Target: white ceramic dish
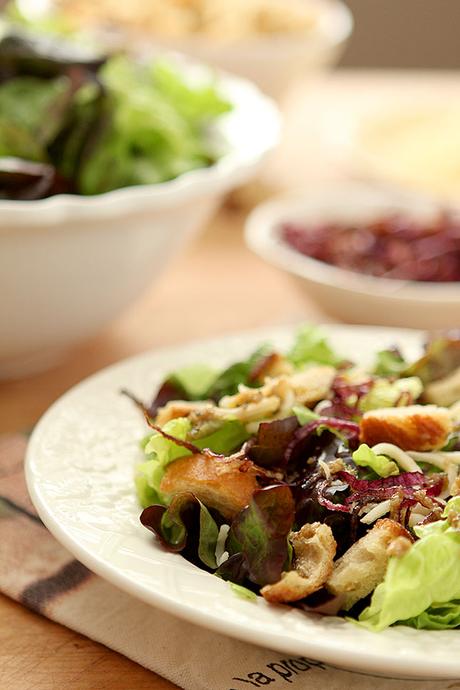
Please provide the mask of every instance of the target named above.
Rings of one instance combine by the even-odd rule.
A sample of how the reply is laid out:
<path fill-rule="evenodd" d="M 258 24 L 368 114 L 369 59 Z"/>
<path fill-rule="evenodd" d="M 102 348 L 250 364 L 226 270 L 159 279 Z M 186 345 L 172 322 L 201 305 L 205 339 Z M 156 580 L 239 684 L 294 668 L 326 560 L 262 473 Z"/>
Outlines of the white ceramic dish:
<path fill-rule="evenodd" d="M 345 146 L 351 164 L 358 174 L 370 176 L 375 179 L 386 180 L 392 184 L 402 184 L 409 188 L 430 194 L 446 202 L 458 203 L 460 139 L 458 125 L 460 114 L 460 100 L 458 86 L 454 83 L 441 82 L 433 83 L 428 93 L 417 90 L 417 82 L 409 94 L 403 95 L 390 105 L 388 101 L 368 109 L 349 123 Z"/>
<path fill-rule="evenodd" d="M 27 483 L 34 503 L 48 528 L 85 565 L 120 588 L 150 604 L 195 623 L 231 636 L 291 654 L 305 655 L 349 669 L 378 674 L 419 678 L 460 678 L 460 631 L 421 631 L 401 626 L 376 634 L 340 619 L 309 615 L 287 607 L 270 605 L 260 598 L 254 603 L 236 597 L 226 583 L 190 564 L 180 556 L 163 551 L 139 522 L 139 511 L 133 486 L 133 468 L 140 458 L 137 442 L 145 434 L 145 425 L 137 409 L 118 392 L 124 385 L 140 396 L 149 398 L 165 373 L 184 364 L 202 360 L 222 366 L 252 351 L 257 344 L 268 340 L 285 349 L 292 340 L 292 328 L 248 334 L 141 355 L 111 367 L 78 385 L 52 406 L 36 427 L 28 448 L 26 464 Z M 326 328 L 334 345 L 344 355 L 370 364 L 373 352 L 397 342 L 408 356 L 415 356 L 420 349 L 421 337 L 417 332 L 390 329 L 331 326 Z"/>
<path fill-rule="evenodd" d="M 52 363 L 70 346 L 93 335 L 115 317 L 163 271 L 171 257 L 189 241 L 211 214 L 227 191 L 245 182 L 258 171 L 267 153 L 279 142 L 280 118 L 276 107 L 250 83 L 235 77 L 220 75 L 221 91 L 234 103 L 234 111 L 221 119 L 216 131 L 226 143 L 226 152 L 215 165 L 184 174 L 172 181 L 154 185 L 129 187 L 92 197 L 61 195 L 38 201 L 0 201 L 0 378 L 31 373 Z M 195 66 L 189 68 L 197 79 L 203 72 L 209 79 L 209 71 Z"/>
<path fill-rule="evenodd" d="M 277 35 L 257 35 L 233 41 L 217 40 L 201 35 L 192 35 L 188 38 L 166 39 L 158 35 L 151 38 L 158 45 L 190 55 L 199 60 L 254 81 L 266 94 L 278 99 L 293 81 L 333 64 L 339 59 L 351 34 L 353 27 L 352 13 L 342 0 L 307 0 L 317 14 L 316 26 L 306 32 L 295 32 Z"/>
<path fill-rule="evenodd" d="M 303 290 L 316 299 L 324 311 L 339 319 L 350 323 L 373 324 L 427 329 L 457 327 L 460 323 L 460 283 L 426 283 L 373 277 L 333 266 L 301 254 L 281 240 L 279 229 L 283 222 L 291 221 L 308 224 L 329 221 L 369 221 L 390 213 L 399 212 L 421 218 L 431 218 L 439 209 L 438 203 L 424 196 L 390 187 L 353 182 L 332 182 L 309 186 L 305 191 L 265 202 L 255 209 L 248 219 L 246 227 L 246 240 L 249 247 L 262 258 L 292 275 Z"/>

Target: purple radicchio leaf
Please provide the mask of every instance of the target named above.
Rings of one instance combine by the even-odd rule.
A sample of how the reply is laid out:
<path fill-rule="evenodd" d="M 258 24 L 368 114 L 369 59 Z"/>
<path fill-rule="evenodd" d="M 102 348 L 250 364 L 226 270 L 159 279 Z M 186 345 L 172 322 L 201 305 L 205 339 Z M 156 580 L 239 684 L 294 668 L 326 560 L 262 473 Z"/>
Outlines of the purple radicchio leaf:
<path fill-rule="evenodd" d="M 38 163 L 12 157 L 0 157 L 0 198 L 5 198 L 13 200 L 32 200 L 44 198 L 56 194 L 72 191 L 70 185 L 58 175 L 54 167 L 47 163 Z"/>
<path fill-rule="evenodd" d="M 215 575 L 222 578 L 223 580 L 232 582 L 241 585 L 246 582 L 249 571 L 247 557 L 242 553 L 236 553 L 223 562 L 216 571 Z"/>
<path fill-rule="evenodd" d="M 159 409 L 167 404 L 168 402 L 176 400 L 186 400 L 188 399 L 183 388 L 175 381 L 170 377 L 163 382 L 154 398 L 148 408 L 148 413 L 151 418 L 155 418 Z"/>
<path fill-rule="evenodd" d="M 374 385 L 374 381 L 369 379 L 358 384 L 352 384 L 348 382 L 341 376 L 336 376 L 331 387 L 330 400 L 325 403 L 321 410 L 322 416 L 330 416 L 347 420 L 355 420 L 360 418 L 363 413 L 359 406 L 362 398 L 366 396 Z"/>
<path fill-rule="evenodd" d="M 247 561 L 248 579 L 252 582 L 261 586 L 273 583 L 280 579 L 283 568 L 288 559 L 288 544 L 287 537 L 293 526 L 295 509 L 293 497 L 290 488 L 284 485 L 279 485 L 261 489 L 254 494 L 250 504 L 239 513 L 232 522 L 226 545 L 230 555 L 243 554 Z"/>
<path fill-rule="evenodd" d="M 285 451 L 295 432 L 299 427 L 297 419 L 294 415 L 288 418 L 272 421 L 274 422 L 262 422 L 259 426 L 256 436 L 247 443 L 246 448 L 246 452 L 248 456 L 253 462 L 259 466 L 267 468 L 274 467 L 281 468 L 285 466 L 286 462 Z"/>
<path fill-rule="evenodd" d="M 128 398 L 146 415 L 151 419 L 155 418 L 159 408 L 164 406 L 169 402 L 175 400 L 186 400 L 183 394 L 183 390 L 169 379 L 166 379 L 162 384 L 151 404 L 147 405 L 139 399 L 132 393 L 126 389 L 121 389 L 120 393 Z"/>
<path fill-rule="evenodd" d="M 350 444 L 357 444 L 359 437 L 359 425 L 351 421 L 330 417 L 322 416 L 311 421 L 297 430 L 294 434 L 292 439 L 286 447 L 285 456 L 285 463 L 289 463 L 300 446 L 314 433 L 325 429 L 336 431 L 346 436 Z"/>
<path fill-rule="evenodd" d="M 378 502 L 392 498 L 399 491 L 403 499 L 413 499 L 416 492 L 423 490 L 429 496 L 435 497 L 440 494 L 444 486 L 445 478 L 443 474 L 427 476 L 419 472 L 408 472 L 393 476 L 372 480 L 359 479 L 352 474 L 341 470 L 337 476 L 350 487 L 351 493 L 345 500 L 346 505 L 364 505 L 370 502 Z"/>
<path fill-rule="evenodd" d="M 292 488 L 296 506 L 296 525 L 300 526 L 306 523 L 320 522 L 328 525 L 331 529 L 337 544 L 337 556 L 341 555 L 361 536 L 360 532 L 364 532 L 364 528 L 360 525 L 357 513 L 352 512 L 349 506 L 345 505 L 343 495 L 349 493 L 349 487 L 345 482 L 326 479 L 321 469 L 317 469 L 298 481 Z"/>
<path fill-rule="evenodd" d="M 160 505 L 155 505 L 145 508 L 140 517 L 141 523 L 156 535 L 163 547 L 172 552 L 181 552 L 187 558 L 200 566 L 204 565 L 211 569 L 216 569 L 215 550 L 218 534 L 217 524 L 207 509 L 192 493 L 185 492 L 174 496 L 168 508 Z"/>

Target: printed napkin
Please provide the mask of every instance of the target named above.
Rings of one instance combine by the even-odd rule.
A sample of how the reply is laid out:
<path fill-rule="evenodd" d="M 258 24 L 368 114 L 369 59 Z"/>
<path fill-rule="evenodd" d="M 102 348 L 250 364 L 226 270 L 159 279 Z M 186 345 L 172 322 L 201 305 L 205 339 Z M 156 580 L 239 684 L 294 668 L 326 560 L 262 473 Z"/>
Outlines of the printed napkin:
<path fill-rule="evenodd" d="M 273 689 L 343 690 L 347 688 L 362 690 L 450 690 L 460 687 L 457 681 L 421 681 L 380 678 L 340 670 L 311 659 L 286 655 L 238 641 L 193 625 L 147 605 L 124 593 L 91 572 L 74 558 L 53 538 L 40 521 L 28 496 L 23 473 L 23 459 L 27 440 L 21 436 L 8 436 L 0 439 L 0 591 L 35 611 L 117 651 L 187 690 L 247 690 L 269 686 Z"/>

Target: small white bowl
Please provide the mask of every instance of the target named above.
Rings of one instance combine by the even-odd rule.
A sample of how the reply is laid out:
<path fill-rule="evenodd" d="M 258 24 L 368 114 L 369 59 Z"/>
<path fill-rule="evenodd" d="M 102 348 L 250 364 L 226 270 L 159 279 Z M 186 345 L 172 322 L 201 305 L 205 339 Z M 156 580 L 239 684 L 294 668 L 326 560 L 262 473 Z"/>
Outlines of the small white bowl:
<path fill-rule="evenodd" d="M 162 273 L 171 257 L 191 239 L 211 214 L 227 191 L 245 182 L 258 171 L 266 155 L 279 141 L 280 119 L 277 107 L 251 84 L 238 78 L 220 75 L 219 82 L 220 90 L 234 105 L 233 111 L 221 119 L 217 129 L 227 142 L 228 150 L 214 166 L 189 172 L 172 181 L 160 184 L 124 188 L 92 197 L 60 195 L 37 201 L 0 201 L 0 378 L 29 374 L 49 366 L 59 358 L 68 347 L 94 335 L 115 317 Z"/>
<path fill-rule="evenodd" d="M 439 204 L 425 197 L 393 188 L 366 184 L 337 182 L 311 186 L 301 194 L 285 196 L 261 204 L 249 216 L 246 227 L 246 242 L 253 251 L 270 263 L 288 272 L 309 295 L 314 298 L 325 312 L 342 321 L 351 323 L 431 329 L 459 327 L 460 323 L 460 283 L 429 283 L 375 277 L 336 267 L 301 254 L 280 238 L 280 226 L 285 222 L 298 222 L 307 226 L 325 222 L 370 221 L 387 214 L 399 212 L 423 219 L 432 217 L 439 209 Z"/>
<path fill-rule="evenodd" d="M 213 39 L 201 34 L 191 35 L 185 38 L 169 39 L 157 34 L 151 37 L 157 46 L 178 51 L 216 67 L 242 76 L 254 82 L 266 93 L 276 99 L 280 98 L 290 84 L 300 77 L 334 64 L 340 57 L 351 34 L 353 27 L 353 17 L 348 7 L 340 0 L 307 0 L 317 14 L 317 23 L 311 30 L 277 34 L 260 34 L 232 41 Z"/>

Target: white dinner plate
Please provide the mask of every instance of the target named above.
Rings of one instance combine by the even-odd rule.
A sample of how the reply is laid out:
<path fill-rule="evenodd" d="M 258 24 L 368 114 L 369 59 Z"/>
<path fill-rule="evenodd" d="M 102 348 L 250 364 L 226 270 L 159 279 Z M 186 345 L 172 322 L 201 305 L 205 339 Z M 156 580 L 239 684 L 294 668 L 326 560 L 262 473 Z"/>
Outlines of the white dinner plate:
<path fill-rule="evenodd" d="M 284 350 L 291 341 L 294 329 L 282 329 L 251 333 L 144 354 L 108 368 L 77 385 L 52 406 L 37 425 L 29 445 L 26 462 L 27 481 L 32 498 L 42 519 L 58 540 L 89 568 L 118 587 L 152 605 L 197 624 L 236 638 L 287 653 L 309 656 L 347 669 L 392 676 L 433 678 L 460 678 L 460 631 L 420 631 L 402 626 L 393 627 L 381 633 L 374 633 L 342 619 L 309 614 L 284 606 L 270 605 L 258 596 L 257 602 L 244 600 L 234 595 L 227 583 L 199 569 L 178 555 L 165 552 L 139 522 L 140 511 L 133 486 L 133 469 L 141 458 L 138 443 L 147 430 L 139 412 L 129 400 L 118 393 L 124 386 L 142 398 L 149 399 L 166 373 L 184 364 L 201 361 L 224 365 L 249 353 L 257 344 L 269 340 Z M 331 344 L 346 357 L 370 364 L 373 352 L 395 343 L 402 344 L 405 352 L 415 356 L 421 343 L 421 336 L 413 331 L 347 326 L 327 326 Z"/>

